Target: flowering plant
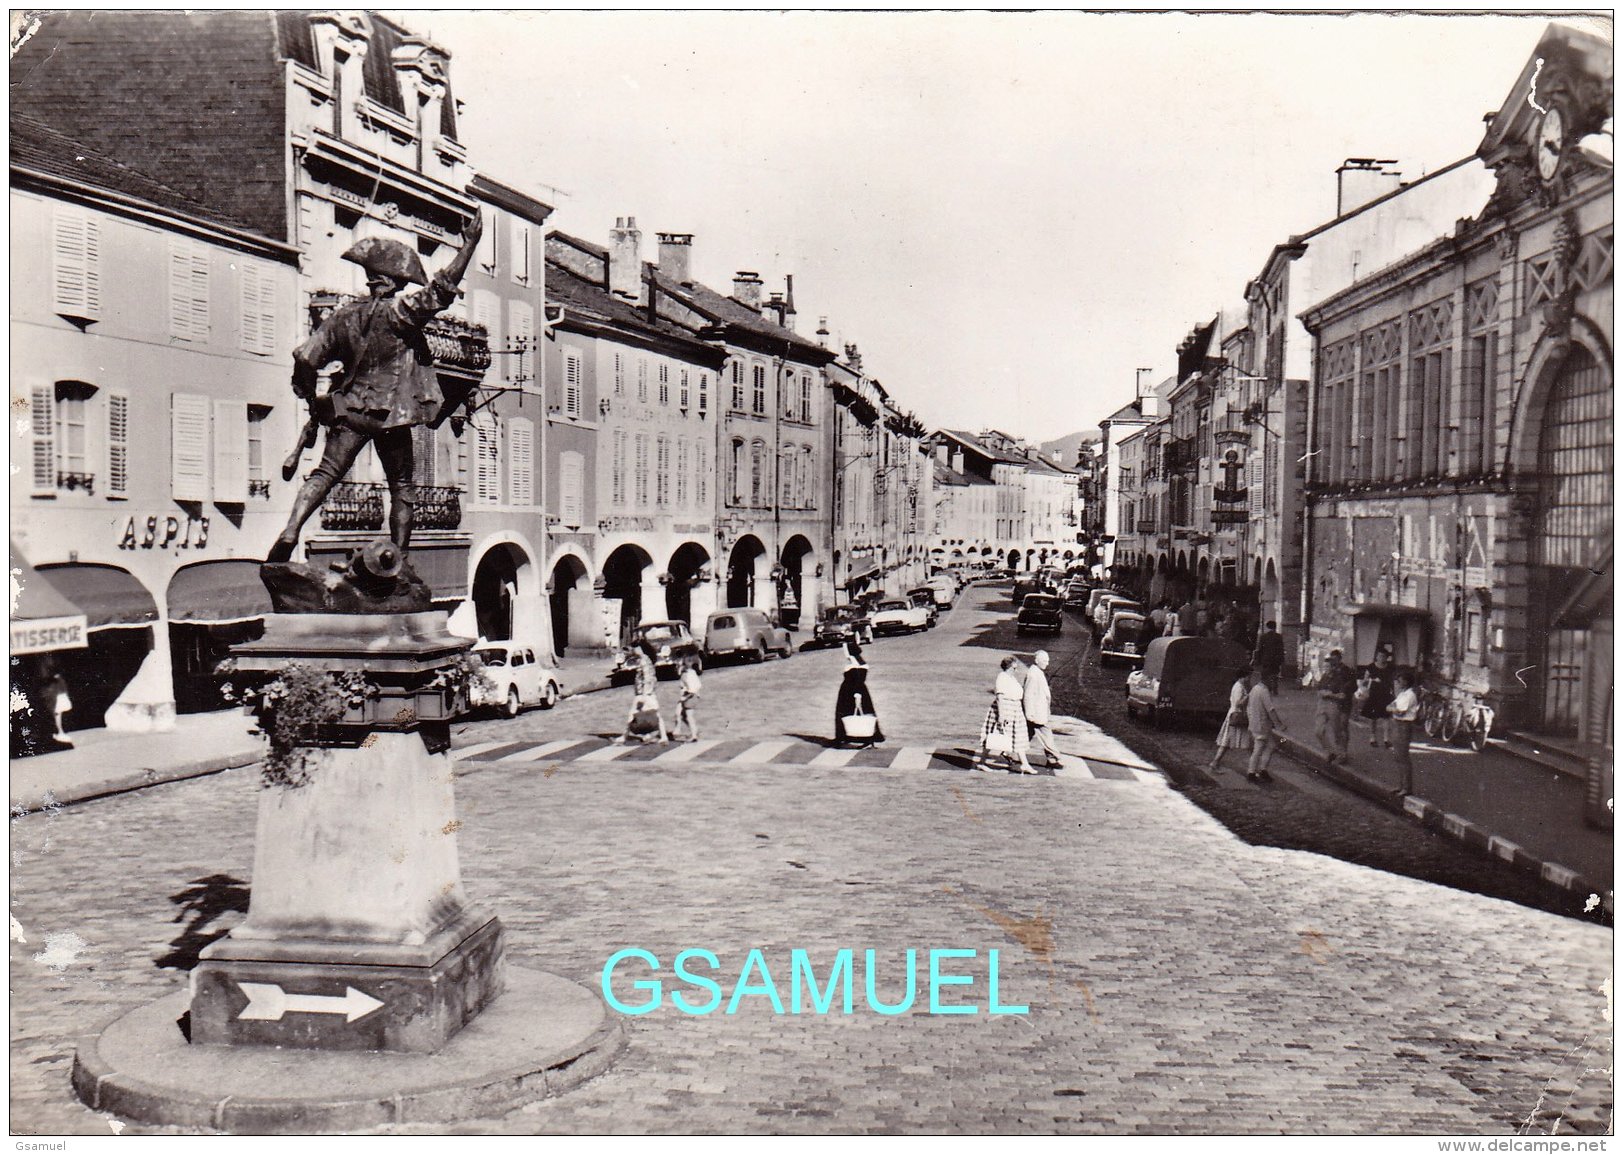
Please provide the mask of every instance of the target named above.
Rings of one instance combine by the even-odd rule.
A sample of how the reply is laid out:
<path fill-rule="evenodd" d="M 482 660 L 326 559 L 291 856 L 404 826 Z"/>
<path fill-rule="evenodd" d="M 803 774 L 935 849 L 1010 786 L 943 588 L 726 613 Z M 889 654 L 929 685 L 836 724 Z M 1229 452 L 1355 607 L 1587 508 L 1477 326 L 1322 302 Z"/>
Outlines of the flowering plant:
<path fill-rule="evenodd" d="M 261 771 L 262 785 L 296 788 L 306 785 L 316 767 L 319 748 L 312 746 L 321 728 L 341 720 L 348 711 L 378 696 L 380 690 L 359 672 L 329 672 L 299 663 L 291 663 L 272 679 L 242 692 L 241 697 L 255 716 L 260 731 L 268 738 L 269 750 Z M 221 688 L 229 701 L 238 696 L 230 682 Z"/>

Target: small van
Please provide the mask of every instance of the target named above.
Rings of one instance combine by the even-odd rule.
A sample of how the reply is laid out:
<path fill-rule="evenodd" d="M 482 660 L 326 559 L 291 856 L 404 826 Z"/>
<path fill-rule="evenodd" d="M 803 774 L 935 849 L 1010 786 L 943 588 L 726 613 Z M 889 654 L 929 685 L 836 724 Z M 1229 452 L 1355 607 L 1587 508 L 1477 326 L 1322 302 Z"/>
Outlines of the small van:
<path fill-rule="evenodd" d="M 1229 710 L 1229 693 L 1241 670 L 1250 664 L 1250 655 L 1240 645 L 1220 638 L 1185 636 L 1154 638 L 1145 650 L 1142 668 L 1129 674 L 1126 680 L 1126 710 L 1131 718 L 1141 717 L 1153 724 L 1167 716 L 1221 720 Z"/>
<path fill-rule="evenodd" d="M 704 653 L 707 658 L 734 656 L 757 662 L 764 661 L 769 651 L 787 659 L 793 650 L 788 632 L 779 626 L 764 610 L 745 607 L 723 610 L 712 613 L 707 620 L 704 641 Z"/>

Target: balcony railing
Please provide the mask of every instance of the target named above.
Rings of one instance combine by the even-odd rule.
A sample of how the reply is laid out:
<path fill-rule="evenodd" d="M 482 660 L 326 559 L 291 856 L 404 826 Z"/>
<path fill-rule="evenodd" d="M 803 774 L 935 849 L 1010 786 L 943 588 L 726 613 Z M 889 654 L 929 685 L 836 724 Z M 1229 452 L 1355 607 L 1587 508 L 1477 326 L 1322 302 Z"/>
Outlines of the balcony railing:
<path fill-rule="evenodd" d="M 451 317 L 437 316 L 425 325 L 424 334 L 437 370 L 479 377 L 490 365 L 492 359 L 487 332 L 483 326 L 467 323 Z M 361 299 L 354 295 L 322 290 L 311 292 L 308 304 L 312 328 L 318 326 L 336 307 Z"/>
<path fill-rule="evenodd" d="M 268 499 L 270 495 L 270 481 L 266 479 L 251 479 L 248 484 L 248 496 L 253 497 L 259 497 Z"/>
<path fill-rule="evenodd" d="M 1166 471 L 1170 473 L 1180 473 L 1192 471 L 1197 463 L 1195 438 L 1188 437 L 1169 440 L 1163 448 L 1163 460 Z"/>
<path fill-rule="evenodd" d="M 56 480 L 57 488 L 71 491 L 82 488 L 87 494 L 94 495 L 94 475 L 90 473 L 69 471 L 58 471 Z"/>
<path fill-rule="evenodd" d="M 1135 526 L 1135 532 L 1142 534 L 1152 534 L 1156 532 L 1157 528 L 1157 523 L 1155 519 L 1151 518 L 1141 518 L 1136 521 Z"/>
<path fill-rule="evenodd" d="M 340 483 L 334 487 L 321 507 L 321 525 L 324 530 L 376 532 L 383 528 L 387 486 L 375 483 Z M 436 530 L 454 530 L 460 527 L 462 512 L 460 500 L 461 491 L 454 487 L 418 486 L 413 523 L 415 529 Z"/>

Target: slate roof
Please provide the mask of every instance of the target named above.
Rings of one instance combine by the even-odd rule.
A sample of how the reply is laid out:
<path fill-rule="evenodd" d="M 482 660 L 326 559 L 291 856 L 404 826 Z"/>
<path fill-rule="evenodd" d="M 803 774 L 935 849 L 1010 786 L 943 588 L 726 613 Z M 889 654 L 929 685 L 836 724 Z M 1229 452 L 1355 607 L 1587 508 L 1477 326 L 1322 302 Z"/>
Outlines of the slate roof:
<path fill-rule="evenodd" d="M 241 231 L 251 231 L 250 225 L 197 202 L 151 176 L 130 167 L 25 115 L 13 115 L 10 119 L 10 162 L 13 170 L 24 170 L 62 179 L 131 198 L 198 221 Z"/>
<path fill-rule="evenodd" d="M 700 282 L 678 283 L 659 275 L 654 266 L 650 266 L 650 275 L 661 290 L 689 303 L 698 311 L 714 318 L 717 323 L 778 345 L 786 343 L 803 360 L 824 364 L 836 360 L 836 353 L 768 319 L 732 297 L 722 295 Z"/>
<path fill-rule="evenodd" d="M 546 295 L 549 303 L 563 306 L 566 311 L 562 326 L 568 329 L 570 317 L 613 327 L 643 338 L 682 348 L 697 362 L 719 367 L 726 354 L 719 347 L 699 340 L 693 332 L 662 317 L 650 318 L 647 308 L 611 295 L 601 285 L 581 277 L 559 262 L 548 259 L 546 271 Z"/>
<path fill-rule="evenodd" d="M 1100 424 L 1117 421 L 1134 421 L 1153 420 L 1144 417 L 1140 399 L 1129 403 L 1102 420 Z"/>
<path fill-rule="evenodd" d="M 962 431 L 944 429 L 941 432 L 953 438 L 977 453 L 997 462 L 1023 465 L 1028 464 L 1024 458 L 1012 455 L 993 448 L 980 441 L 975 435 Z"/>
<path fill-rule="evenodd" d="M 966 486 L 972 483 L 972 479 L 961 472 L 938 460 L 933 460 L 935 485 Z"/>

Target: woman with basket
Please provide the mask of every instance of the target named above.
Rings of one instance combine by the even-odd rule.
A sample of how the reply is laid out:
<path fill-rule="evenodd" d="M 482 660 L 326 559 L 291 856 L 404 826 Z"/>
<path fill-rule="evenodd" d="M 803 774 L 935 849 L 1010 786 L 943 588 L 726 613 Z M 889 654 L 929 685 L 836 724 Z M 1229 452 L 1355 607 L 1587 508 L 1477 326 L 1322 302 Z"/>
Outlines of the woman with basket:
<path fill-rule="evenodd" d="M 868 748 L 885 740 L 867 684 L 868 669 L 859 645 L 850 640 L 847 644 L 847 661 L 836 705 L 835 742 L 838 747 L 854 741 Z"/>
<path fill-rule="evenodd" d="M 983 725 L 980 754 L 975 766 L 977 770 L 991 772 L 990 758 L 1001 757 L 1007 761 L 1011 773 L 1036 774 L 1027 757 L 1028 731 L 1023 706 L 1023 686 L 1012 670 L 1018 660 L 1010 656 L 1003 658 L 993 692 L 994 698 Z"/>
<path fill-rule="evenodd" d="M 1247 705 L 1251 686 L 1252 667 L 1246 666 L 1241 669 L 1230 691 L 1229 708 L 1216 739 L 1216 752 L 1208 771 L 1215 776 L 1218 772 L 1228 751 L 1240 751 L 1249 754 L 1252 748 Z"/>

